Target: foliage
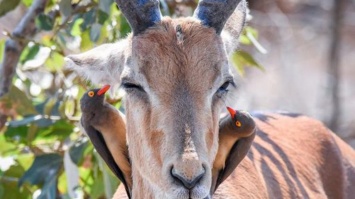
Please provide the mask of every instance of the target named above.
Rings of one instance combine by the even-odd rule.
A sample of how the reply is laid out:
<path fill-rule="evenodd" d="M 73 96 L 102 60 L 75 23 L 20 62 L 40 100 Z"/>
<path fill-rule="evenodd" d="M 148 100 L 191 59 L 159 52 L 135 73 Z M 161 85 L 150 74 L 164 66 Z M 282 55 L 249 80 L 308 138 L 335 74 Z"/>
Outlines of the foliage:
<path fill-rule="evenodd" d="M 0 98 L 0 113 L 8 115 L 13 119 L 0 132 L 0 199 L 17 198 L 55 198 L 59 196 L 63 198 L 110 198 L 119 182 L 101 160 L 86 137 L 77 126 L 79 121 L 80 113 L 78 100 L 88 87 L 85 82 L 81 82 L 74 74 L 63 72 L 64 56 L 69 53 L 74 53 L 87 50 L 102 43 L 113 42 L 125 36 L 130 30 L 127 22 L 112 0 L 90 0 L 86 1 L 76 0 L 50 0 L 46 6 L 45 13 L 38 15 L 35 21 L 41 36 L 30 42 L 21 54 L 16 75 L 13 79 L 13 85 L 8 93 Z M 244 66 L 249 65 L 263 68 L 246 51 L 238 51 L 232 57 L 240 73 L 244 73 Z M 12 1 L 4 7 L 6 0 L 0 0 L 0 16 L 10 11 L 19 5 L 31 6 L 32 0 Z M 257 37 L 255 29 L 248 28 L 241 38 L 241 43 L 247 45 L 253 44 L 254 40 L 247 36 L 249 32 L 253 32 L 255 38 Z M 5 40 L 0 40 L 0 62 L 4 50 Z M 119 107 L 119 100 L 111 100 Z"/>
<path fill-rule="evenodd" d="M 0 0 L 0 17 L 4 15 L 8 12 L 16 8 L 17 6 L 20 2 L 20 0 Z"/>

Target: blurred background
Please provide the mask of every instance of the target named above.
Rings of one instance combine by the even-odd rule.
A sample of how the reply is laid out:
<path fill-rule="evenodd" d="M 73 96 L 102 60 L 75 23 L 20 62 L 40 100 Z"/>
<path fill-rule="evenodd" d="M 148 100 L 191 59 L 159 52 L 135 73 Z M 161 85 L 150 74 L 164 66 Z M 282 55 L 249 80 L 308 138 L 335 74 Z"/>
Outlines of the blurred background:
<path fill-rule="evenodd" d="M 76 75 L 63 69 L 64 57 L 69 54 L 85 51 L 103 43 L 114 42 L 126 36 L 130 29 L 126 21 L 112 0 L 0 0 L 0 111 L 0 199 L 20 198 L 110 198 L 119 182 L 115 178 L 95 151 L 85 135 L 77 126 L 80 116 L 78 101 L 84 92 L 93 85 L 79 79 Z M 355 148 L 355 0 L 249 0 L 250 12 L 248 18 L 248 25 L 240 38 L 241 48 L 232 55 L 233 64 L 239 74 L 238 83 L 237 109 L 269 111 L 280 110 L 301 113 L 320 119 L 330 128 Z M 163 14 L 175 17 L 191 15 L 197 4 L 197 0 L 161 0 L 161 9 Z M 106 98 L 110 103 L 121 109 L 121 96 Z"/>
<path fill-rule="evenodd" d="M 355 1 L 339 0 L 266 0 L 264 1 L 250 1 L 251 14 L 253 18 L 249 24 L 258 31 L 260 44 L 268 51 L 265 55 L 260 53 L 254 48 L 248 48 L 256 60 L 265 67 L 265 72 L 258 70 L 248 70 L 242 81 L 239 105 L 250 110 L 283 110 L 302 113 L 319 119 L 355 148 L 355 38 Z"/>

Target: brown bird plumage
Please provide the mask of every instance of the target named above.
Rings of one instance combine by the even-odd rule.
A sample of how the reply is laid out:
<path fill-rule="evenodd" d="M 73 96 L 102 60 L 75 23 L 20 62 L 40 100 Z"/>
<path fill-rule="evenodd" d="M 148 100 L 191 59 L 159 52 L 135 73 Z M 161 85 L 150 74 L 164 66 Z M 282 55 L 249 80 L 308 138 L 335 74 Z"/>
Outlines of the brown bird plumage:
<path fill-rule="evenodd" d="M 130 195 L 130 190 L 132 189 L 131 168 L 128 155 L 128 149 L 126 141 L 126 128 L 124 116 L 113 106 L 105 102 L 104 95 L 110 86 L 107 85 L 100 89 L 94 89 L 90 90 L 84 94 L 80 101 L 82 113 L 81 124 L 92 142 L 95 148 L 106 163 L 113 172 L 121 181 L 125 186 L 127 194 Z"/>
<path fill-rule="evenodd" d="M 247 153 L 255 136 L 256 125 L 252 117 L 248 112 L 242 111 L 237 111 L 229 107 L 226 107 L 231 115 L 227 115 L 220 120 L 219 129 L 219 147 L 213 167 L 212 172 L 213 179 L 212 180 L 212 185 L 211 192 L 215 191 L 221 182 L 223 182 L 234 170 Z"/>

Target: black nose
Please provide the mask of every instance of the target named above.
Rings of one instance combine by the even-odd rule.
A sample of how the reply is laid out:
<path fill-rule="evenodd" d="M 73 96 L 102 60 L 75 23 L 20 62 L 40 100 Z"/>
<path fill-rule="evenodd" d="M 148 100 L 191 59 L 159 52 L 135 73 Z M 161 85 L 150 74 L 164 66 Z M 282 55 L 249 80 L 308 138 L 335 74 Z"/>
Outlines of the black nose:
<path fill-rule="evenodd" d="M 205 170 L 203 170 L 203 172 L 196 176 L 191 178 L 189 178 L 180 174 L 173 168 L 171 170 L 171 174 L 174 179 L 178 182 L 182 184 L 185 188 L 190 189 L 191 189 L 196 186 L 197 183 L 201 180 L 205 173 Z"/>

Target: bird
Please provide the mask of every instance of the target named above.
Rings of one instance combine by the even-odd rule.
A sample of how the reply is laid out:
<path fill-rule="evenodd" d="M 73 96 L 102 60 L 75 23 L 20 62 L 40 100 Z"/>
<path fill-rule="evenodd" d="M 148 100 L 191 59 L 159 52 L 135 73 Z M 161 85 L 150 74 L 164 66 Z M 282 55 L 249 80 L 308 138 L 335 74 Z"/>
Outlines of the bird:
<path fill-rule="evenodd" d="M 120 180 L 124 184 L 127 194 L 130 198 L 132 188 L 131 165 L 129 159 L 126 137 L 126 127 L 124 115 L 113 106 L 105 101 L 105 94 L 109 89 L 111 85 L 106 85 L 101 88 L 91 89 L 85 93 L 80 100 L 80 105 L 82 113 L 81 119 L 80 121 L 83 128 L 99 154 L 113 172 Z"/>
<path fill-rule="evenodd" d="M 252 117 L 248 112 L 244 111 L 235 110 L 231 107 L 227 107 L 229 114 L 222 118 L 219 123 L 219 146 L 215 160 L 213 165 L 212 174 L 212 185 L 211 192 L 213 192 L 217 189 L 218 185 L 222 182 L 232 173 L 235 168 L 245 156 L 247 153 L 255 136 L 256 126 L 255 122 Z"/>

